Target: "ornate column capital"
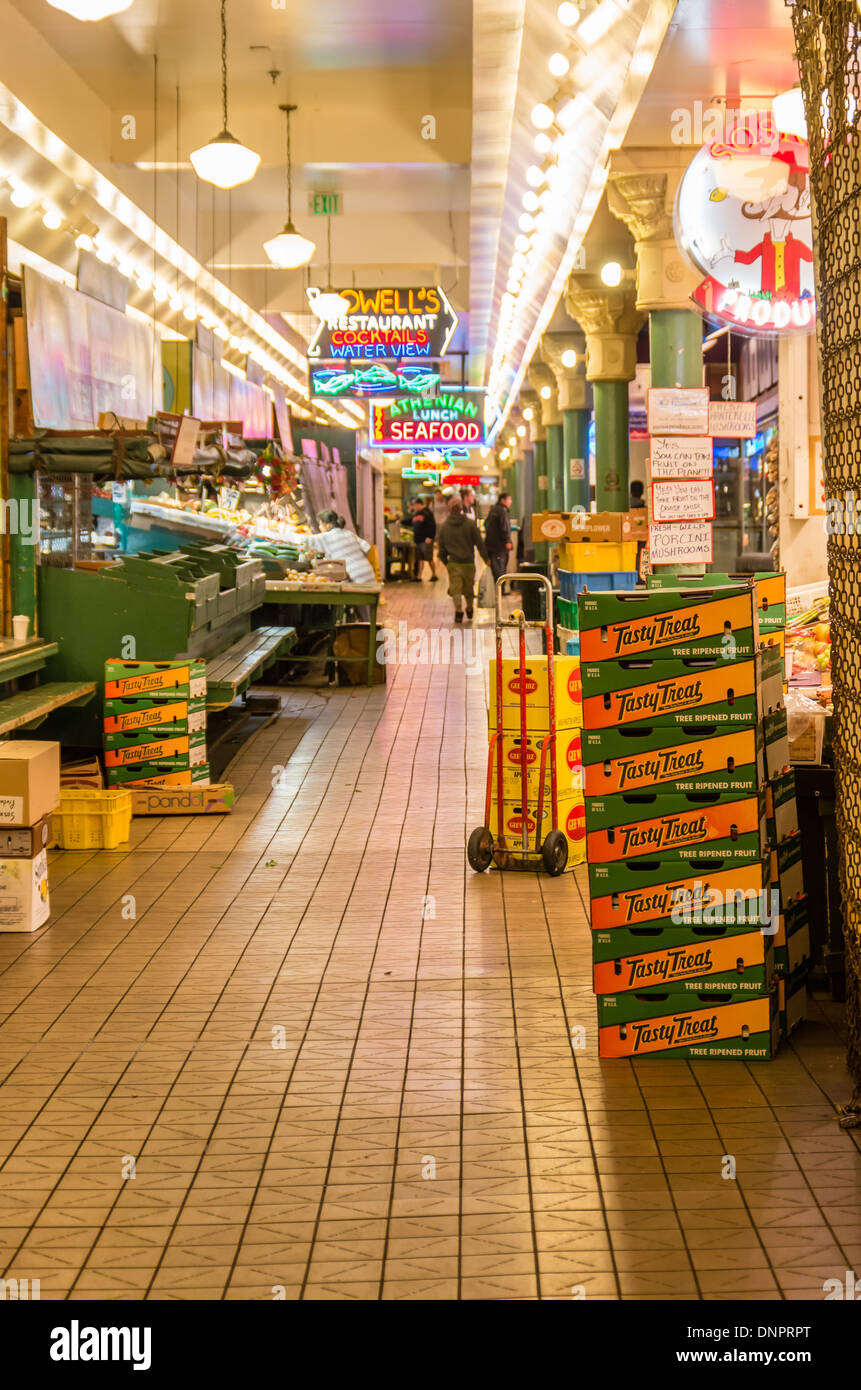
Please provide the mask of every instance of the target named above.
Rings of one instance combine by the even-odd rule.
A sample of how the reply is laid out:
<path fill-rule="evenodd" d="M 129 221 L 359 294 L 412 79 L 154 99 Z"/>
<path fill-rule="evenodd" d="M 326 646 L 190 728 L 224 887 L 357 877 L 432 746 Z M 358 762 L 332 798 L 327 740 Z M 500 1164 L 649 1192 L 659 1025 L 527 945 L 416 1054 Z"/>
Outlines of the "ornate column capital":
<path fill-rule="evenodd" d="M 681 173 L 679 169 L 672 170 L 671 175 L 658 169 L 631 167 L 620 169 L 615 165 L 607 186 L 608 204 L 612 213 L 627 226 L 635 242 L 637 266 L 637 307 L 644 311 L 667 309 L 693 309 L 691 295 L 702 278 L 689 264 L 676 242 L 673 227 L 673 201 Z"/>
<path fill-rule="evenodd" d="M 561 424 L 561 414 L 557 398 L 556 378 L 551 368 L 539 359 L 535 357 L 528 368 L 528 378 L 531 387 L 538 392 L 542 424 L 545 429 L 549 426 Z M 549 396 L 543 394 L 549 387 L 550 392 Z"/>
<path fill-rule="evenodd" d="M 530 443 L 534 444 L 546 440 L 546 430 L 542 422 L 540 397 L 538 391 L 520 388 L 519 399 L 522 410 L 530 409 L 532 413 L 531 418 L 524 417 L 529 429 Z"/>
<path fill-rule="evenodd" d="M 633 292 L 629 288 L 607 289 L 592 277 L 572 275 L 569 279 L 566 294 L 566 310 L 581 326 L 586 336 L 586 378 L 590 381 L 619 380 L 630 381 L 635 377 L 637 364 L 636 339 L 646 315 L 635 303 Z"/>
<path fill-rule="evenodd" d="M 552 371 L 556 382 L 558 407 L 562 411 L 588 408 L 587 382 L 583 368 L 585 357 L 585 339 L 581 333 L 548 333 L 542 337 L 539 350 L 542 360 Z M 574 366 L 567 366 L 562 359 L 567 352 L 577 353 Z"/>

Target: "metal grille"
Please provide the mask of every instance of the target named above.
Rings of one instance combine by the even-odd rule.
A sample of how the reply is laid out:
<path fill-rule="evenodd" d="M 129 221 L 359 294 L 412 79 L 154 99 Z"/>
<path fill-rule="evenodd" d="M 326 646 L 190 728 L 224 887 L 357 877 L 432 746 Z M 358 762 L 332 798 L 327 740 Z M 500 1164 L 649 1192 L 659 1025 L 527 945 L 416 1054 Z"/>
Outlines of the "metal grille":
<path fill-rule="evenodd" d="M 839 500 L 844 518 L 849 494 L 861 500 L 861 128 L 861 14 L 856 0 L 789 0 L 806 111 L 810 149 L 810 173 L 814 218 L 825 498 Z M 861 1123 L 861 535 L 854 525 L 828 537 L 834 701 L 834 740 L 841 889 L 844 901 L 847 988 L 848 1060 L 856 1085 L 855 1099 L 843 1113 L 844 1124 Z"/>
<path fill-rule="evenodd" d="M 90 477 L 78 474 L 55 474 L 36 472 L 35 477 L 35 490 L 40 512 L 39 564 L 69 568 L 79 561 L 92 558 L 93 496 L 93 483 Z"/>

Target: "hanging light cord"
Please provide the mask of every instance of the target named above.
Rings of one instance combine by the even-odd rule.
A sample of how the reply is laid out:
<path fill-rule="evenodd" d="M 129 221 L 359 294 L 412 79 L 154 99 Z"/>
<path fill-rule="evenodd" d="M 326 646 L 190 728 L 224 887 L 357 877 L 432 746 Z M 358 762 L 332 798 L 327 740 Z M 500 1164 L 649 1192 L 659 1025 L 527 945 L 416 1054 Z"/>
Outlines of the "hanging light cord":
<path fill-rule="evenodd" d="M 228 131 L 228 103 L 227 72 L 227 36 L 226 13 L 226 0 L 221 0 L 221 46 L 222 82 L 223 130 Z"/>
<path fill-rule="evenodd" d="M 292 161 L 291 138 L 291 107 L 286 105 L 286 142 L 287 164 L 287 223 L 292 225 Z"/>
<path fill-rule="evenodd" d="M 332 286 L 332 261 L 331 238 L 331 213 L 327 218 L 328 263 L 328 284 L 331 289 Z"/>

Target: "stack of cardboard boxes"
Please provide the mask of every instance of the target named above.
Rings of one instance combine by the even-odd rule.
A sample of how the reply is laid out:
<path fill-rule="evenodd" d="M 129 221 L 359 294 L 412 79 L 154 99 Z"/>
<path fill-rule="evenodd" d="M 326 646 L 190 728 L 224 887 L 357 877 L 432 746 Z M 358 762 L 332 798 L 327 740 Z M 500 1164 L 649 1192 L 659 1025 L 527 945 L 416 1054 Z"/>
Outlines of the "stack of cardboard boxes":
<path fill-rule="evenodd" d="M 794 791 L 785 775 L 789 758 L 779 645 L 763 646 L 753 581 L 690 589 L 679 577 L 674 585 L 635 593 L 585 593 L 579 600 L 584 729 L 582 738 L 595 990 L 598 996 L 599 1053 L 606 1058 L 667 1052 L 682 1057 L 772 1057 L 780 1030 L 777 950 L 789 951 L 784 941 L 803 928 L 798 827 L 793 834 Z M 780 820 L 767 808 L 780 804 Z"/>
<path fill-rule="evenodd" d="M 500 826 L 498 807 L 498 759 L 494 757 L 490 830 L 495 839 L 504 834 L 507 847 L 517 852 L 522 842 L 522 780 L 525 772 L 527 797 L 527 825 L 530 847 L 534 849 L 539 820 L 542 742 L 549 732 L 549 693 L 547 656 L 527 656 L 524 671 L 527 737 L 524 744 L 521 738 L 521 679 L 519 658 L 502 658 L 502 785 L 503 821 Z M 585 833 L 581 740 L 582 712 L 579 659 L 572 656 L 555 656 L 553 663 L 556 725 L 556 758 L 558 827 L 569 841 L 569 866 L 583 861 Z M 551 829 L 550 749 L 546 754 L 543 802 L 540 808 L 540 843 Z M 495 657 L 490 664 L 489 730 L 492 735 L 497 730 L 497 678 Z"/>
<path fill-rule="evenodd" d="M 182 660 L 159 662 L 108 660 L 105 665 L 104 750 L 107 781 L 112 787 L 131 787 L 147 785 L 178 786 L 210 783 L 210 772 L 206 749 L 206 669 L 203 660 Z"/>
<path fill-rule="evenodd" d="M 0 744 L 0 932 L 32 932 L 43 926 L 50 916 L 47 861 L 47 847 L 52 841 L 51 817 L 60 802 L 60 747 L 58 743 L 26 740 L 10 740 Z"/>

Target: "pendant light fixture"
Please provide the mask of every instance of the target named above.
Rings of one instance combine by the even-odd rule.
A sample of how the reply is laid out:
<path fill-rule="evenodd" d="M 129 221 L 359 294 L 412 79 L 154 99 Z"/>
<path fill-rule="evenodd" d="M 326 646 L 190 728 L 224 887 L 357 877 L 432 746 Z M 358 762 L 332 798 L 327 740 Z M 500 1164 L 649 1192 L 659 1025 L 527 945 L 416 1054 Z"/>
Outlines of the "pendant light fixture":
<path fill-rule="evenodd" d="M 228 130 L 226 0 L 221 0 L 221 37 L 223 129 L 221 133 L 205 145 L 191 153 L 190 158 L 195 171 L 200 179 L 225 189 L 231 188 L 248 181 L 254 176 L 260 163 L 260 155 L 240 143 Z"/>
<path fill-rule="evenodd" d="M 131 7 L 133 0 L 48 0 L 49 5 L 56 9 L 61 11 L 80 21 L 97 22 L 126 11 Z"/>
<path fill-rule="evenodd" d="M 315 252 L 315 243 L 297 232 L 292 220 L 292 163 L 290 118 L 293 111 L 297 109 L 295 105 L 283 104 L 278 108 L 285 113 L 286 123 L 287 220 L 282 232 L 264 243 L 264 249 L 275 267 L 286 269 L 296 269 L 308 263 Z"/>
<path fill-rule="evenodd" d="M 315 314 L 327 323 L 335 322 L 347 313 L 350 306 L 348 300 L 334 289 L 332 282 L 331 223 L 331 215 L 327 217 L 328 257 L 328 279 L 326 288 L 312 296 L 309 291 L 310 306 Z"/>

